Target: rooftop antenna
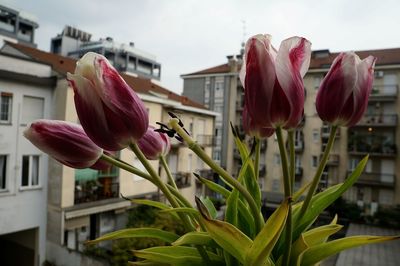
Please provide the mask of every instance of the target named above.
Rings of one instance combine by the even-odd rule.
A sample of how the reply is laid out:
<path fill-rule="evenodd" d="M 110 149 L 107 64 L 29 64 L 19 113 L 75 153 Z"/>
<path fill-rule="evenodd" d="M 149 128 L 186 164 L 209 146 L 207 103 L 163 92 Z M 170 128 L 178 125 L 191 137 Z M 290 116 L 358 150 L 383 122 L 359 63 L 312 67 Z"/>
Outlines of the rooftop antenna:
<path fill-rule="evenodd" d="M 245 48 L 246 34 L 247 36 L 246 29 L 246 20 L 243 19 L 241 20 L 242 24 L 242 30 L 243 32 L 241 45 L 240 54 L 243 55 L 244 53 Z"/>

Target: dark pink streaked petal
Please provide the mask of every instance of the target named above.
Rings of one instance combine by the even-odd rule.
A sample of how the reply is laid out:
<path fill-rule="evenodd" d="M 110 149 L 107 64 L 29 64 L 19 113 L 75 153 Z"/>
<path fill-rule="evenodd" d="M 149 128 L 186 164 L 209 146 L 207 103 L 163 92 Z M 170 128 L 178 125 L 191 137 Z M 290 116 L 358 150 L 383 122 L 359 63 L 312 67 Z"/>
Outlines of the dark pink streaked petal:
<path fill-rule="evenodd" d="M 92 166 L 100 157 L 102 153 L 102 149 L 95 145 L 85 133 L 80 125 L 77 125 L 69 122 L 61 121 L 41 120 L 37 120 L 30 125 L 24 132 L 24 136 L 37 147 L 44 152 L 55 158 L 57 160 L 71 167 L 78 168 L 86 168 Z"/>
<path fill-rule="evenodd" d="M 138 146 L 148 160 L 157 160 L 162 155 L 166 156 L 170 149 L 170 143 L 169 139 L 167 135 L 163 133 L 154 131 L 155 129 L 153 126 L 149 126 L 149 127 L 144 135 L 138 142 Z"/>
<path fill-rule="evenodd" d="M 354 111 L 348 108 L 354 108 L 354 106 L 344 106 L 349 101 L 349 97 L 352 97 L 352 92 L 356 82 L 357 74 L 355 62 L 355 58 L 351 55 L 350 56 L 345 53 L 341 53 L 338 57 L 336 57 L 328 73 L 322 82 L 316 98 L 316 108 L 321 120 L 333 123 L 340 117 L 341 121 L 346 121 L 350 118 L 345 116 Z"/>
<path fill-rule="evenodd" d="M 245 105 L 242 115 L 243 127 L 247 135 L 254 137 L 261 138 L 259 139 L 271 137 L 270 136 L 276 131 L 272 128 L 262 127 L 258 127 L 258 125 L 254 123 L 253 122 L 247 111 L 247 107 Z"/>
<path fill-rule="evenodd" d="M 246 55 L 246 64 L 245 89 L 245 98 L 246 106 L 248 106 L 248 113 L 252 116 L 254 123 L 266 125 L 270 124 L 270 118 L 268 110 L 272 100 L 273 89 L 275 82 L 275 68 L 274 59 L 271 54 L 267 49 L 268 48 L 265 44 L 268 40 L 261 41 L 257 38 L 251 38 L 248 42 L 248 52 Z"/>

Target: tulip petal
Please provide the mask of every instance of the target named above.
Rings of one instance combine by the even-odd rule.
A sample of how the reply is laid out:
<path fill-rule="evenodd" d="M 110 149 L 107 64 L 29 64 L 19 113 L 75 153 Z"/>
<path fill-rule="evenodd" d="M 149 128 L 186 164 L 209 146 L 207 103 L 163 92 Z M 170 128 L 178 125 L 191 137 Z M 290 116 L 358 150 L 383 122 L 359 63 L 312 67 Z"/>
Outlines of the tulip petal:
<path fill-rule="evenodd" d="M 356 124 L 360 120 L 364 113 L 368 105 L 368 99 L 372 89 L 374 68 L 376 58 L 372 56 L 369 56 L 362 61 L 357 65 L 357 69 L 358 77 L 356 85 L 354 89 L 354 103 L 355 109 L 353 114 L 349 122 L 348 121 L 348 126 L 352 126 Z"/>
<path fill-rule="evenodd" d="M 354 105 L 350 103 L 349 97 L 353 96 L 353 90 L 357 79 L 356 58 L 353 53 L 341 53 L 335 59 L 328 73 L 321 84 L 316 100 L 316 105 L 317 111 L 322 120 L 332 123 L 342 123 L 350 118 L 349 116 L 354 112 Z"/>
<path fill-rule="evenodd" d="M 289 119 L 284 126 L 287 128 L 295 127 L 300 121 L 304 108 L 304 87 L 302 78 L 308 69 L 311 55 L 311 43 L 304 38 L 297 37 L 293 37 L 283 41 L 278 51 L 276 62 L 276 74 L 279 84 L 287 98 L 290 105 L 289 108 L 290 112 Z"/>
<path fill-rule="evenodd" d="M 116 136 L 112 129 L 116 127 L 108 124 L 108 122 L 118 123 L 119 120 L 115 114 L 113 115 L 102 102 L 98 94 L 91 81 L 90 81 L 82 76 L 68 73 L 68 80 L 71 86 L 74 90 L 74 97 L 75 105 L 79 119 L 87 135 L 99 146 L 111 151 L 121 150 L 122 148 L 127 147 L 120 144 L 120 140 L 116 139 L 122 136 Z"/>
<path fill-rule="evenodd" d="M 250 38 L 247 44 L 248 48 L 248 52 L 246 54 L 246 60 L 245 92 L 245 104 L 252 107 L 247 110 L 254 120 L 254 123 L 269 124 L 270 118 L 268 112 L 265 111 L 268 110 L 272 100 L 273 88 L 275 81 L 275 70 L 273 52 L 271 53 L 271 46 L 269 43 L 269 36 L 255 36 L 257 37 Z"/>
<path fill-rule="evenodd" d="M 97 78 L 96 80 L 103 81 L 100 87 L 101 91 L 100 95 L 104 104 L 111 110 L 119 116 L 119 118 L 124 124 L 128 131 L 130 131 L 134 140 L 138 139 L 144 135 L 148 127 L 148 114 L 142 101 L 126 83 L 119 74 L 109 63 L 105 58 L 99 57 L 95 62 L 95 66 Z M 141 121 L 141 123 L 132 123 L 132 121 Z"/>
<path fill-rule="evenodd" d="M 102 149 L 93 143 L 85 133 L 81 126 L 68 122 L 62 121 L 38 120 L 29 125 L 31 126 L 24 131 L 24 136 L 42 151 L 50 155 L 62 163 L 75 168 L 86 168 L 92 166 L 98 160 L 102 153 Z"/>

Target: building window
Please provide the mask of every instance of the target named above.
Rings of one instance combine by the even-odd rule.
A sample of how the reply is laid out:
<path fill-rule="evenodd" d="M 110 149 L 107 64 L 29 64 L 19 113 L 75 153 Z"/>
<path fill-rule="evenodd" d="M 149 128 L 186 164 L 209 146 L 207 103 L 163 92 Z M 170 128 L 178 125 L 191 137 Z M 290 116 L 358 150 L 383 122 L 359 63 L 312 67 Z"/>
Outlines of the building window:
<path fill-rule="evenodd" d="M 22 114 L 21 123 L 26 125 L 27 124 L 35 120 L 40 119 L 44 117 L 44 98 L 34 97 L 29 96 L 25 96 L 23 97 L 23 101 Z"/>
<path fill-rule="evenodd" d="M 279 187 L 280 183 L 278 179 L 273 179 L 272 182 L 272 191 L 279 191 Z"/>
<path fill-rule="evenodd" d="M 218 161 L 222 160 L 221 159 L 221 152 L 219 151 L 214 151 L 213 154 L 213 160 Z"/>
<path fill-rule="evenodd" d="M 224 96 L 224 78 L 222 77 L 217 77 L 215 81 L 215 93 L 214 97 L 217 98 L 222 99 Z"/>
<path fill-rule="evenodd" d="M 319 130 L 317 129 L 313 129 L 312 135 L 313 137 L 313 142 L 317 143 L 317 141 L 318 143 L 320 139 Z"/>
<path fill-rule="evenodd" d="M 0 123 L 11 123 L 12 98 L 12 94 L 8 93 L 1 92 L 0 95 Z"/>
<path fill-rule="evenodd" d="M 281 164 L 281 159 L 280 154 L 274 154 L 274 163 L 277 165 Z"/>
<path fill-rule="evenodd" d="M 318 165 L 318 157 L 316 156 L 312 156 L 312 167 L 317 167 Z"/>
<path fill-rule="evenodd" d="M 7 155 L 0 155 L 0 190 L 6 189 L 6 180 L 7 162 Z"/>
<path fill-rule="evenodd" d="M 318 90 L 322 81 L 322 79 L 319 75 L 318 77 L 314 77 L 314 86 L 315 90 Z"/>
<path fill-rule="evenodd" d="M 21 186 L 24 187 L 38 186 L 39 184 L 39 156 L 37 155 L 24 155 L 22 159 L 22 169 Z"/>

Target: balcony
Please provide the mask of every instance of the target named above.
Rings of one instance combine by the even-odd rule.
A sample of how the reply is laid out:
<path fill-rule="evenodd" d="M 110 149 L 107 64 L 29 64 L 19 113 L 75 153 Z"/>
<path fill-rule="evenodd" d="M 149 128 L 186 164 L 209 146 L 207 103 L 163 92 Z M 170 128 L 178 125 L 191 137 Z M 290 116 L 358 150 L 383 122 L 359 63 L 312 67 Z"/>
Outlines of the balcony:
<path fill-rule="evenodd" d="M 363 116 L 356 126 L 360 126 L 359 127 L 363 126 L 368 127 L 372 126 L 381 127 L 392 127 L 397 125 L 397 115 L 395 114 L 379 114 L 375 115 L 371 114 L 368 114 Z"/>
<path fill-rule="evenodd" d="M 119 196 L 119 183 L 112 183 L 112 179 L 102 178 L 95 181 L 92 181 L 76 185 L 75 187 L 74 200 L 74 204 L 78 204 L 83 203 L 90 202 L 107 199 L 118 198 Z"/>
<path fill-rule="evenodd" d="M 398 85 L 379 85 L 377 86 L 373 86 L 370 96 L 369 100 L 372 101 L 392 101 L 396 100 L 398 92 Z"/>
<path fill-rule="evenodd" d="M 295 169 L 295 177 L 296 181 L 297 179 L 301 179 L 303 176 L 303 167 L 299 166 L 296 166 Z"/>
<path fill-rule="evenodd" d="M 377 186 L 384 187 L 394 188 L 395 184 L 395 179 L 396 181 L 395 175 L 391 174 L 379 173 L 362 173 L 362 174 L 357 181 L 356 184 L 357 185 Z M 350 176 L 350 171 L 349 174 Z"/>
<path fill-rule="evenodd" d="M 215 139 L 213 135 L 205 135 L 201 134 L 203 135 L 197 135 L 197 140 L 196 138 L 197 143 L 201 146 L 215 146 Z"/>
<path fill-rule="evenodd" d="M 259 167 L 259 177 L 264 177 L 266 174 L 266 165 L 264 164 L 260 164 Z"/>
<path fill-rule="evenodd" d="M 321 138 L 324 139 L 328 139 L 330 135 L 330 127 L 327 125 L 323 125 L 321 128 Z M 336 132 L 336 137 L 335 137 L 336 139 L 340 137 L 340 128 L 338 128 Z"/>
<path fill-rule="evenodd" d="M 244 103 L 243 101 L 236 101 L 236 111 L 240 112 L 243 111 Z"/>
<path fill-rule="evenodd" d="M 179 173 L 172 174 L 175 180 L 175 182 L 177 186 L 179 189 L 186 188 L 191 186 L 191 173 L 181 172 L 177 172 Z"/>
<path fill-rule="evenodd" d="M 361 155 L 370 154 L 371 156 L 394 157 L 396 154 L 396 147 L 395 143 L 384 136 L 377 136 L 379 135 L 373 136 L 368 135 L 366 136 L 352 136 L 349 138 L 348 149 L 349 154 L 354 155 Z"/>
<path fill-rule="evenodd" d="M 304 149 L 304 141 L 302 140 L 295 139 L 294 146 L 295 152 L 302 152 Z"/>
<path fill-rule="evenodd" d="M 339 165 L 339 162 L 340 158 L 338 154 L 330 154 L 328 158 L 327 165 L 328 166 L 335 166 Z"/>

